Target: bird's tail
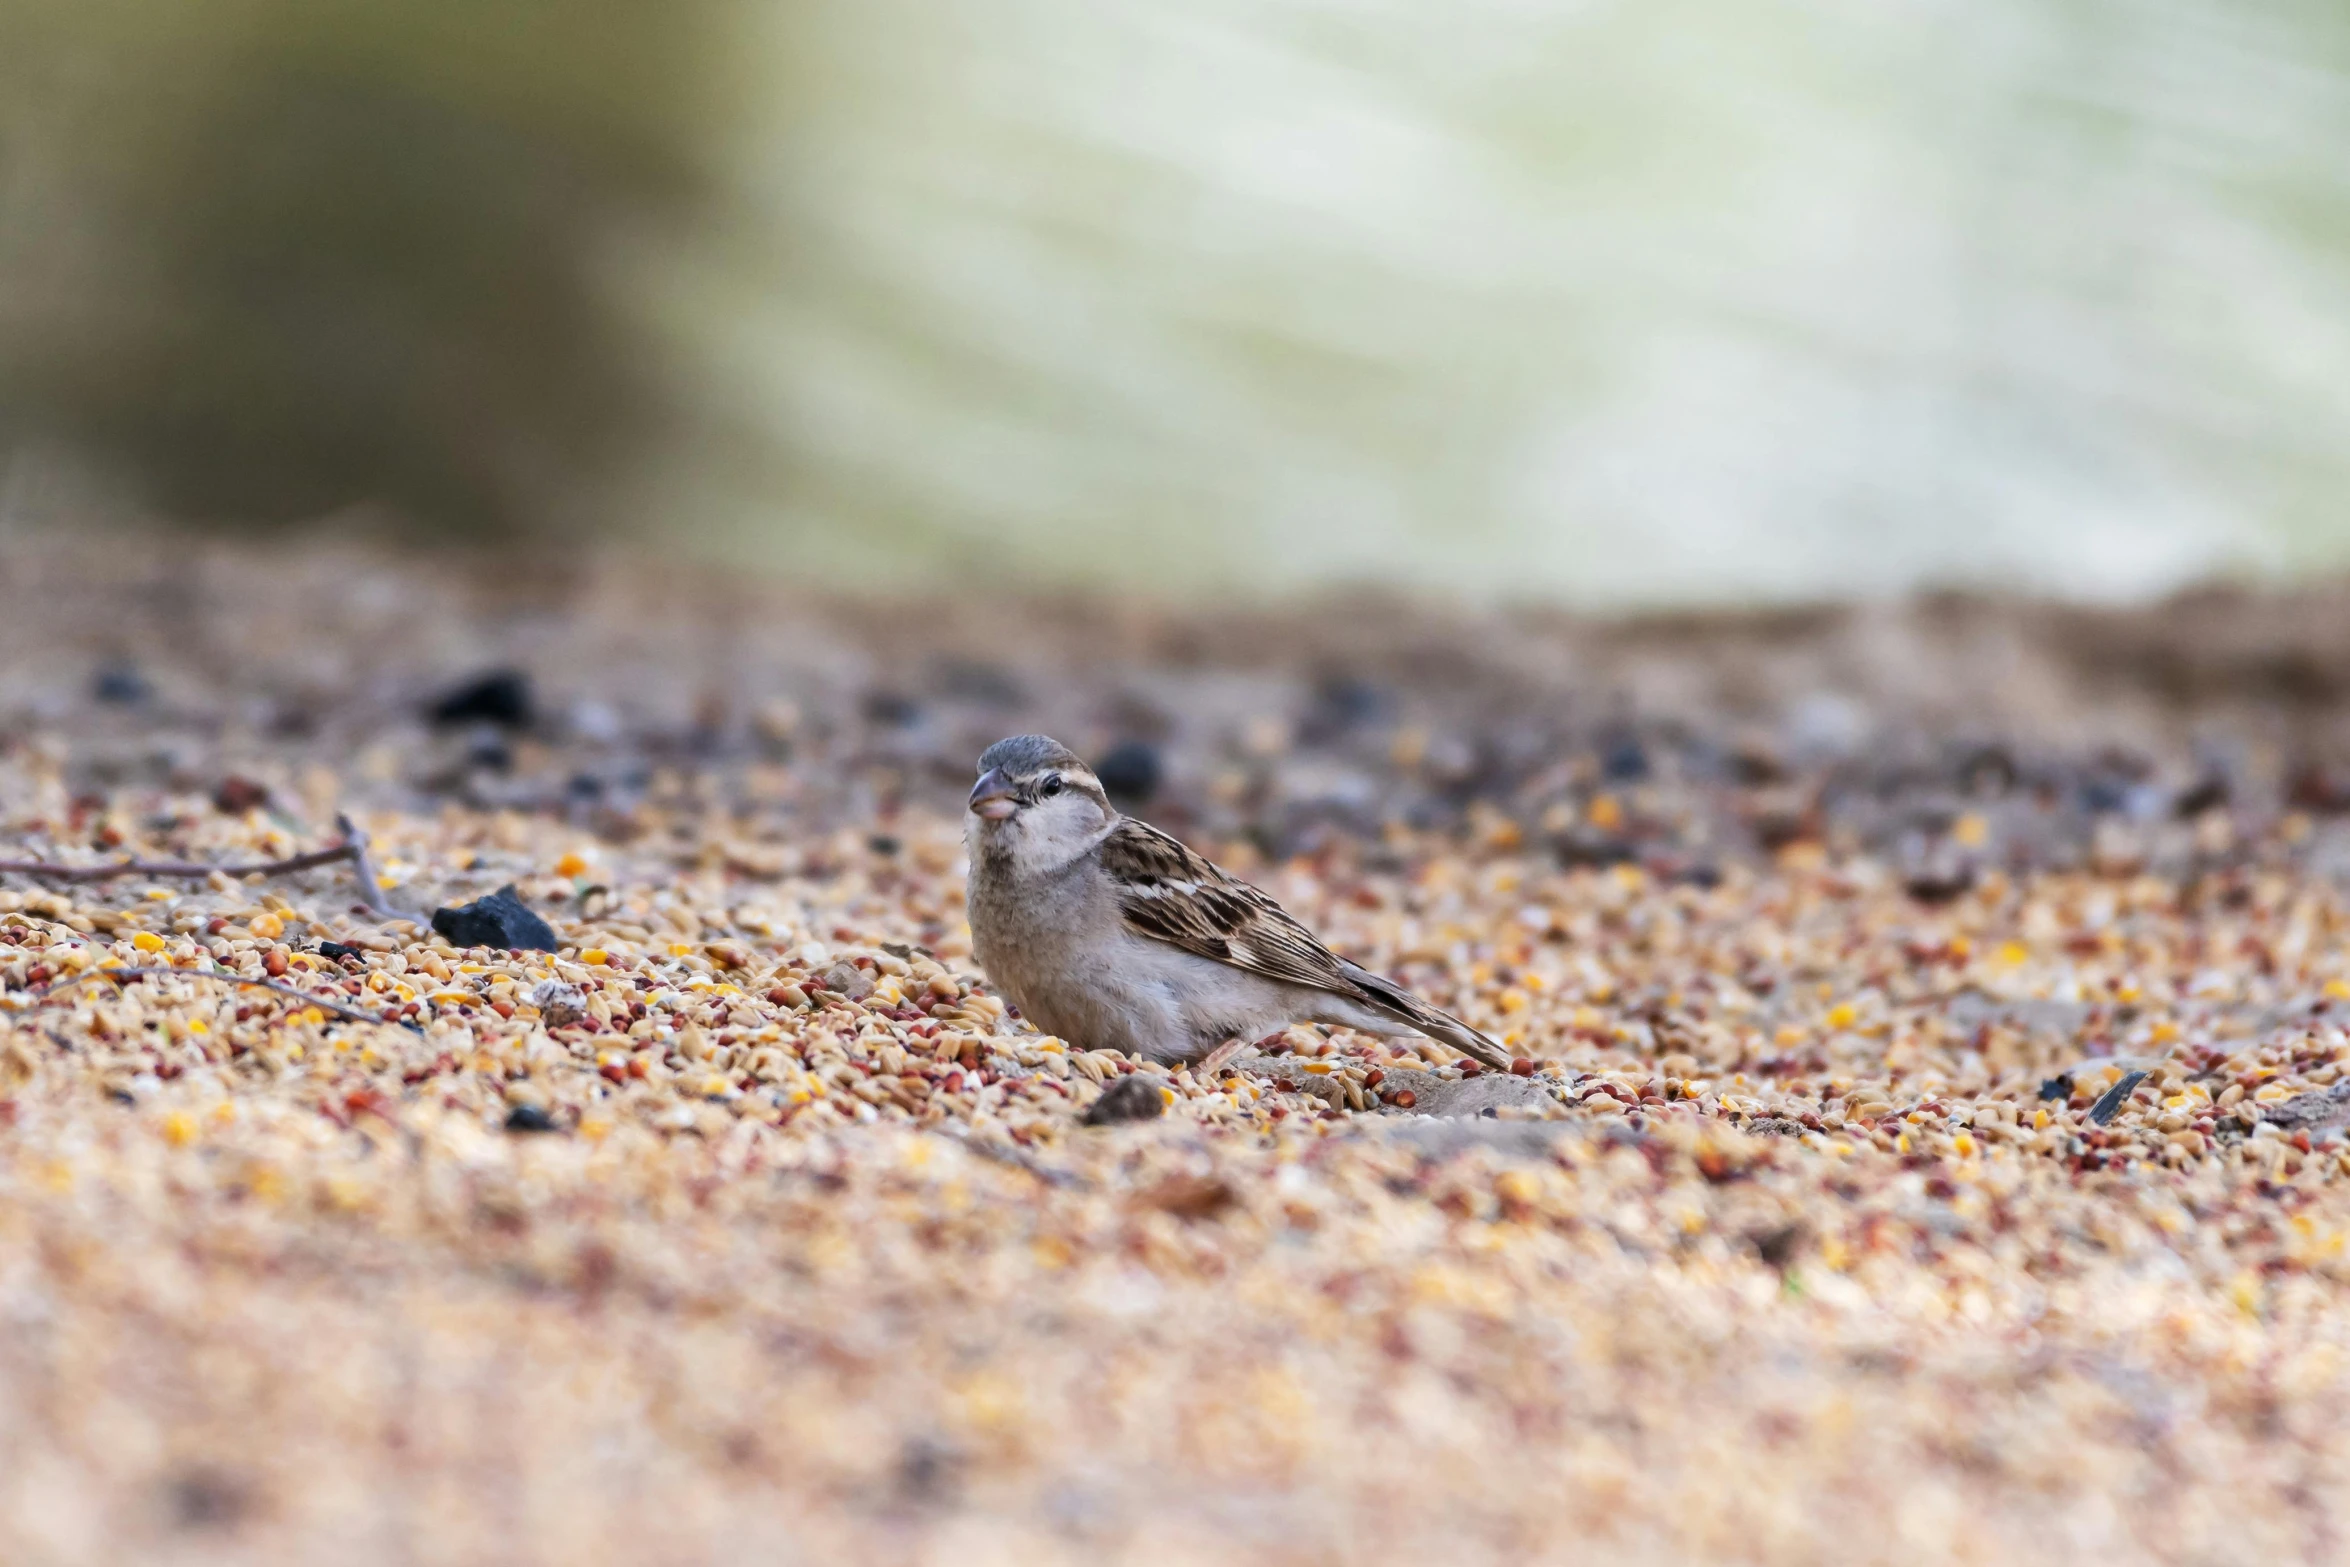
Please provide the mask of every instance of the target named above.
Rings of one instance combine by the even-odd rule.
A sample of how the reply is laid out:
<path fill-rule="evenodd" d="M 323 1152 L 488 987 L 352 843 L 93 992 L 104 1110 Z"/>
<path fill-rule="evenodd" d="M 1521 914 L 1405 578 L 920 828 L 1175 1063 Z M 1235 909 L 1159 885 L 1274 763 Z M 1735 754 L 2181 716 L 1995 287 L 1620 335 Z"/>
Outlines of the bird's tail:
<path fill-rule="evenodd" d="M 1460 1020 L 1434 1008 L 1392 982 L 1348 962 L 1346 969 L 1361 993 L 1362 1000 L 1424 1036 L 1468 1054 L 1485 1065 L 1505 1072 L 1511 1069 L 1512 1059 L 1507 1050 L 1498 1042 Z"/>
<path fill-rule="evenodd" d="M 1509 1053 L 1499 1042 L 1455 1018 L 1422 1004 L 1412 1018 L 1413 1024 L 1429 1037 L 1474 1057 L 1487 1066 L 1503 1071 L 1511 1070 L 1512 1059 Z"/>

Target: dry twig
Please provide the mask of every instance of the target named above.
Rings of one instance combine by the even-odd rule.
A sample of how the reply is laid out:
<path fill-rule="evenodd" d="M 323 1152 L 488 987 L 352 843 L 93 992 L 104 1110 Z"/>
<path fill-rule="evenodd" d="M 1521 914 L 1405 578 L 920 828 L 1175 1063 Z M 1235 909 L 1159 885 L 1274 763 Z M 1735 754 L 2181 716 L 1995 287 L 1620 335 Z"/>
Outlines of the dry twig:
<path fill-rule="evenodd" d="M 371 912 L 380 920 L 406 920 L 421 927 L 430 925 L 429 917 L 396 908 L 385 898 L 377 869 L 372 857 L 368 837 L 346 813 L 338 813 L 337 823 L 344 839 L 344 846 L 352 860 L 363 898 Z"/>
<path fill-rule="evenodd" d="M 344 841 L 326 848 L 274 861 L 235 864 L 129 859 L 98 865 L 79 866 L 41 860 L 0 860 L 0 874 L 15 874 L 53 882 L 92 883 L 132 876 L 192 879 L 218 875 L 234 879 L 287 875 L 348 861 L 352 864 L 366 908 L 380 920 L 405 920 L 422 926 L 430 922 L 425 916 L 396 908 L 385 898 L 367 837 L 345 813 L 336 818 Z"/>
<path fill-rule="evenodd" d="M 255 988 L 292 998 L 349 1021 L 400 1026 L 406 1026 L 398 1016 L 374 1013 L 294 986 L 249 977 L 229 971 L 147 966 L 113 966 L 88 969 L 34 988 L 26 992 L 42 999 L 33 1012 L 53 1003 L 53 993 L 94 978 L 159 978 L 216 980 L 242 988 Z"/>
<path fill-rule="evenodd" d="M 72 883 L 99 882 L 129 876 L 146 876 L 158 878 L 206 878 L 216 873 L 235 879 L 252 875 L 273 876 L 290 874 L 354 859 L 359 851 L 349 842 L 281 860 L 240 865 L 176 861 L 121 860 L 100 865 L 79 866 L 39 860 L 0 860 L 0 874 L 18 874 L 45 880 Z"/>

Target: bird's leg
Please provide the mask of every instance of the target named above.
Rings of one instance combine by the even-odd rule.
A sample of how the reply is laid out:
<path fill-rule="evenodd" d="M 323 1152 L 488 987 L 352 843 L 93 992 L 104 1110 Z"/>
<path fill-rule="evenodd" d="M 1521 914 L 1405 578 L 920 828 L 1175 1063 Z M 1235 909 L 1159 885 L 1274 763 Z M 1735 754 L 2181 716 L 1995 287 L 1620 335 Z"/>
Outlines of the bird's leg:
<path fill-rule="evenodd" d="M 1194 1077 L 1203 1082 L 1212 1081 L 1214 1074 L 1234 1059 L 1250 1043 L 1245 1038 L 1235 1037 L 1224 1041 L 1212 1049 L 1193 1069 Z"/>

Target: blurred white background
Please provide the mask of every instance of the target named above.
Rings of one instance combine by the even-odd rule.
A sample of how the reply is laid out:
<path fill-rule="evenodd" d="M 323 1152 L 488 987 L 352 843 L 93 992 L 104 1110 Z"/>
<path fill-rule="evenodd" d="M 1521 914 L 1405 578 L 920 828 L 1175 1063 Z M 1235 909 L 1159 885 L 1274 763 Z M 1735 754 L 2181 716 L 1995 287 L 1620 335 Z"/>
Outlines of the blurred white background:
<path fill-rule="evenodd" d="M 869 580 L 926 570 L 1173 592 L 1382 583 L 1596 605 L 1825 597 L 1961 583 L 2096 598 L 2143 596 L 2207 574 L 2335 569 L 2350 550 L 2350 8 L 2314 0 L 1665 0 L 1456 0 L 1441 6 L 1361 0 L 817 0 L 702 10 L 706 46 L 667 87 L 699 99 L 693 160 L 711 182 L 694 215 L 614 230 L 595 272 L 660 370 L 662 436 L 629 471 L 627 519 L 699 552 Z"/>

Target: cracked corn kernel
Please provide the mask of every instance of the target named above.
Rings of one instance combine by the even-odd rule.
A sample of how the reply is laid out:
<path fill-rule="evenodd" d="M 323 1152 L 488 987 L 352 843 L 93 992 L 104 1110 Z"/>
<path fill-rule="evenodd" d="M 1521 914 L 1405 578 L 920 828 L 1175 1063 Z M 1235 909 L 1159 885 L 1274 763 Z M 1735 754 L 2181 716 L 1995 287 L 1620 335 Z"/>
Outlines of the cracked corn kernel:
<path fill-rule="evenodd" d="M 198 1125 L 194 1116 L 183 1110 L 174 1110 L 165 1116 L 162 1126 L 162 1133 L 166 1141 L 175 1147 L 183 1147 L 194 1141 L 198 1134 Z"/>

